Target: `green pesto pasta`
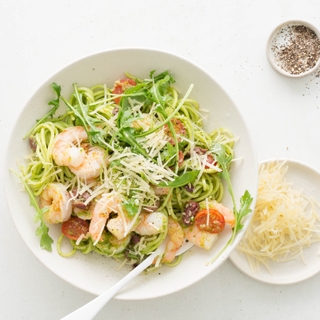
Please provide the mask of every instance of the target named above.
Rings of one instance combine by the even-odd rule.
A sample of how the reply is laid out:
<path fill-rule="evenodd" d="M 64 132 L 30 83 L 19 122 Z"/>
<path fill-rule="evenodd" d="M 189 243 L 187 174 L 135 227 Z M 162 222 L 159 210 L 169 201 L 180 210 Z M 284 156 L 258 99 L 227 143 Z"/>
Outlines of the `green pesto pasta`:
<path fill-rule="evenodd" d="M 210 230 L 209 213 L 214 210 L 220 222 L 233 224 L 227 216 L 232 217 L 232 210 L 225 216 L 226 209 L 221 203 L 225 191 L 220 176 L 221 168 L 215 158 L 214 147 L 218 144 L 223 145 L 227 156 L 233 157 L 234 135 L 226 128 L 215 128 L 210 132 L 205 132 L 199 103 L 191 98 L 193 84 L 183 97 L 174 87 L 174 80 L 168 72 L 157 74 L 151 72 L 149 78 L 143 80 L 126 73 L 125 79 L 115 81 L 112 88 L 102 83 L 89 88 L 73 84 L 73 92 L 68 99 L 62 96 L 58 84 L 52 84 L 58 96 L 54 101 L 55 109 L 37 123 L 28 134 L 31 148 L 26 165 L 21 166 L 21 177 L 29 193 L 38 200 L 38 209 L 46 225 L 61 223 L 61 235 L 57 242 L 57 250 L 62 257 L 71 257 L 78 252 L 85 254 L 93 253 L 110 257 L 128 264 L 138 264 L 164 241 L 170 242 L 160 262 L 173 266 L 179 263 L 181 257 L 175 259 L 175 253 L 184 241 L 194 241 L 195 245 L 208 249 L 200 240 L 205 237 L 210 239 L 209 248 L 213 245 L 219 232 Z M 197 222 L 197 215 L 204 206 L 208 213 L 208 224 L 203 228 Z M 67 238 L 72 248 L 64 252 L 62 245 Z M 66 108 L 56 117 L 56 111 L 63 102 Z"/>

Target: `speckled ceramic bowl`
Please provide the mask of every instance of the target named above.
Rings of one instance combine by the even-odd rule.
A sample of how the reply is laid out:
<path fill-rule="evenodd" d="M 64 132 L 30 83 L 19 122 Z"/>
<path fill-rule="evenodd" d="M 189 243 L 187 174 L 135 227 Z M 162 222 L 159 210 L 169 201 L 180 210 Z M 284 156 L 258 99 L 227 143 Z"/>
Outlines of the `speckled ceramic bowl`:
<path fill-rule="evenodd" d="M 285 76 L 296 78 L 308 75 L 316 71 L 320 65 L 320 34 L 317 28 L 310 23 L 298 20 L 291 20 L 281 24 L 275 28 L 268 39 L 266 51 L 268 59 L 273 68 Z"/>

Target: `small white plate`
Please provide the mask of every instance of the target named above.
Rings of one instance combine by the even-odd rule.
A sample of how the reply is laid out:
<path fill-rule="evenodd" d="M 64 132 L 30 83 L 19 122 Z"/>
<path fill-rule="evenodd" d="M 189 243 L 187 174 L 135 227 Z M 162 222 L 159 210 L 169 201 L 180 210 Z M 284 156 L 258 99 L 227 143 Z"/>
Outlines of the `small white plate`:
<path fill-rule="evenodd" d="M 229 257 L 233 264 L 241 271 L 253 279 L 266 283 L 282 285 L 300 282 L 313 276 L 320 271 L 320 242 L 318 242 L 313 244 L 310 248 L 304 249 L 304 252 L 306 264 L 302 262 L 300 258 L 293 260 L 279 263 L 271 261 L 269 264 L 272 274 L 262 265 L 257 272 L 251 270 L 247 260 L 245 254 L 241 253 L 237 249 L 233 251 Z M 320 172 L 306 164 L 293 160 L 287 160 L 288 170 L 286 174 L 286 180 L 292 182 L 294 189 L 303 190 L 303 193 L 311 198 L 319 199 L 320 191 Z M 266 163 L 270 161 L 285 161 L 282 159 L 274 159 L 272 160 L 263 161 L 262 163 Z"/>

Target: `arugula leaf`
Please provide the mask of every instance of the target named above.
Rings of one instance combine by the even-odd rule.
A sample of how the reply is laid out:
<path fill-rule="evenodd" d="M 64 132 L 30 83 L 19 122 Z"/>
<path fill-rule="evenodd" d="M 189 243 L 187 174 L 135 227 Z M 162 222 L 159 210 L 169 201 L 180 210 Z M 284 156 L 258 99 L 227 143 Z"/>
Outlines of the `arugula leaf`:
<path fill-rule="evenodd" d="M 43 212 L 44 213 L 46 209 L 41 209 L 38 205 L 37 201 L 32 191 L 28 185 L 16 172 L 12 171 L 15 174 L 19 177 L 23 185 L 29 196 L 30 201 L 30 205 L 32 205 L 36 210 L 36 214 L 34 218 L 35 223 L 36 222 L 40 222 L 40 224 L 36 230 L 36 235 L 40 237 L 40 244 L 41 248 L 51 252 L 52 251 L 52 247 L 53 239 L 49 236 L 49 232 L 48 234 L 49 229 L 45 223 L 43 216 Z"/>
<path fill-rule="evenodd" d="M 125 125 L 125 122 L 128 121 L 129 115 L 132 115 L 131 111 L 131 107 L 129 99 L 130 98 L 134 97 L 136 101 L 141 103 L 146 101 L 147 99 L 148 91 L 145 83 L 140 83 L 142 84 L 137 84 L 136 86 L 127 88 L 123 94 L 123 97 L 120 102 L 120 106 L 118 114 L 117 123 L 118 128 L 120 128 Z"/>
<path fill-rule="evenodd" d="M 131 124 L 136 120 L 142 118 L 139 116 L 133 116 L 132 111 L 132 106 L 129 100 L 130 98 L 135 97 L 134 102 L 137 103 L 145 102 L 148 98 L 148 91 L 146 88 L 146 83 L 141 83 L 143 84 L 138 84 L 125 90 L 124 95 L 120 102 L 120 106 L 118 114 L 117 122 L 118 130 L 116 134 L 119 140 L 124 142 L 128 144 L 132 147 L 134 152 L 139 153 L 147 158 L 151 158 L 148 154 L 141 146 L 136 139 L 136 132 L 137 130 L 133 128 Z"/>
<path fill-rule="evenodd" d="M 227 155 L 226 151 L 225 146 L 217 142 L 213 147 L 211 151 L 216 155 L 216 159 L 221 167 L 222 171 L 220 173 L 221 177 L 227 182 L 228 191 L 232 199 L 233 205 L 233 210 L 235 217 L 235 225 L 233 229 L 231 237 L 226 244 L 220 251 L 211 261 L 211 263 L 215 261 L 224 251 L 228 246 L 232 244 L 238 231 L 243 228 L 242 219 L 247 215 L 252 212 L 250 206 L 253 200 L 253 199 L 249 192 L 246 189 L 243 195 L 240 199 L 240 208 L 238 211 L 237 208 L 233 188 L 231 182 L 231 176 L 229 170 L 232 159 L 232 155 Z"/>
<path fill-rule="evenodd" d="M 231 163 L 232 159 L 232 155 L 227 155 L 225 148 L 225 146 L 219 143 L 216 143 L 212 149 L 212 153 L 214 153 L 218 162 L 222 169 L 220 173 L 221 177 L 225 179 L 227 183 L 227 187 L 232 199 L 233 204 L 236 211 L 236 204 L 234 194 L 231 183 L 231 179 L 229 170 Z"/>
<path fill-rule="evenodd" d="M 164 147 L 162 154 L 161 152 L 161 156 L 162 162 L 166 164 L 166 166 L 173 166 L 177 161 L 176 153 L 176 149 L 171 143 L 167 143 L 165 149 Z"/>
<path fill-rule="evenodd" d="M 163 107 L 159 104 L 156 109 L 157 112 L 162 115 L 165 119 L 163 122 L 158 125 L 153 127 L 153 128 L 138 134 L 137 137 L 143 137 L 148 135 L 156 131 L 164 125 L 168 123 L 169 125 L 170 120 L 175 117 L 176 113 L 177 114 L 184 103 L 186 99 L 187 99 L 193 88 L 193 83 L 189 88 L 187 92 L 183 98 L 180 101 L 178 105 L 172 113 L 168 116 L 166 114 Z"/>
<path fill-rule="evenodd" d="M 60 102 L 59 104 L 61 93 L 61 87 L 56 84 L 57 83 L 52 83 L 51 87 L 52 87 L 57 96 L 57 98 L 52 100 L 48 103 L 48 105 L 52 105 L 53 107 L 44 117 L 39 120 L 38 119 L 35 125 L 34 125 L 24 137 L 23 139 L 26 139 L 33 131 L 38 125 L 45 122 L 53 117 L 59 107 Z"/>
<path fill-rule="evenodd" d="M 134 98 L 135 102 L 147 104 L 155 102 L 157 104 L 161 107 L 163 107 L 168 99 L 168 89 L 172 83 L 176 82 L 172 77 L 167 71 L 163 72 L 156 76 L 154 76 L 155 71 L 150 72 L 150 80 L 147 80 L 143 83 L 138 83 L 136 86 L 126 89 L 120 102 L 120 107 L 117 120 L 117 125 L 120 129 L 130 123 L 130 117 L 132 117 L 131 110 L 132 108 L 130 99 Z"/>
<path fill-rule="evenodd" d="M 238 216 L 239 216 L 236 222 L 237 224 L 235 227 L 236 231 L 238 231 L 242 229 L 243 228 L 243 224 L 241 224 L 241 221 L 244 216 L 252 212 L 252 211 L 250 208 L 251 202 L 252 204 L 253 199 L 248 191 L 246 190 L 243 195 L 240 199 L 240 208 L 238 212 Z"/>
<path fill-rule="evenodd" d="M 133 216 L 137 214 L 139 211 L 139 205 L 137 205 L 136 200 L 136 199 L 132 197 L 126 200 L 122 203 L 126 210 L 129 215 L 129 216 Z"/>
<path fill-rule="evenodd" d="M 126 127 L 132 128 L 132 123 L 137 120 L 141 119 L 141 116 L 133 116 L 131 110 L 127 109 L 122 112 L 122 113 L 120 129 L 121 131 L 121 128 L 128 128 Z"/>
<path fill-rule="evenodd" d="M 82 96 L 79 92 L 76 84 L 73 84 L 75 94 L 78 104 L 77 106 L 72 106 L 63 96 L 61 98 L 67 106 L 67 107 L 73 111 L 78 120 L 85 129 L 87 133 L 89 142 L 93 145 L 99 145 L 105 148 L 105 144 L 103 142 L 107 134 L 107 133 L 100 128 L 94 124 L 98 121 L 89 115 L 89 106 L 83 103 Z"/>
<path fill-rule="evenodd" d="M 154 79 L 154 82 L 157 82 L 161 80 L 167 76 L 171 77 L 170 78 L 170 80 L 172 84 L 175 83 L 175 80 L 170 74 L 167 70 L 162 72 L 156 76 L 154 76 L 156 70 L 152 70 L 149 75 L 151 79 Z"/>
<path fill-rule="evenodd" d="M 120 139 L 128 144 L 132 147 L 134 152 L 142 154 L 143 156 L 147 158 L 151 158 L 149 154 L 142 148 L 140 144 L 136 141 L 133 128 L 124 128 L 120 130 L 119 130 L 117 134 Z M 156 160 L 151 159 L 154 161 Z"/>
<path fill-rule="evenodd" d="M 36 230 L 36 235 L 40 237 L 40 246 L 41 248 L 51 252 L 52 250 L 52 246 L 53 240 L 49 235 L 48 233 L 49 229 L 45 223 L 41 219 L 40 224 Z"/>
<path fill-rule="evenodd" d="M 51 113 L 50 116 L 53 116 L 56 110 L 58 109 L 59 105 L 59 101 L 61 94 L 61 86 L 57 85 L 56 83 L 52 83 L 52 85 L 51 85 L 53 89 L 56 93 L 57 94 L 57 98 L 53 100 L 52 100 L 47 104 L 49 105 L 53 105 L 53 109 L 48 113 Z"/>
<path fill-rule="evenodd" d="M 155 71 L 150 72 L 150 76 L 152 79 L 153 84 L 150 90 L 153 100 L 158 103 L 164 108 L 165 104 L 168 100 L 168 94 L 167 96 L 168 89 L 171 84 L 175 82 L 175 81 L 170 74 L 166 71 L 162 73 L 155 77 L 153 75 Z"/>
<path fill-rule="evenodd" d="M 174 181 L 168 182 L 162 182 L 157 185 L 160 187 L 165 187 L 174 188 L 181 187 L 190 183 L 194 182 L 197 177 L 199 173 L 199 170 L 193 170 L 195 171 L 190 171 L 186 172 L 180 176 L 177 177 Z"/>

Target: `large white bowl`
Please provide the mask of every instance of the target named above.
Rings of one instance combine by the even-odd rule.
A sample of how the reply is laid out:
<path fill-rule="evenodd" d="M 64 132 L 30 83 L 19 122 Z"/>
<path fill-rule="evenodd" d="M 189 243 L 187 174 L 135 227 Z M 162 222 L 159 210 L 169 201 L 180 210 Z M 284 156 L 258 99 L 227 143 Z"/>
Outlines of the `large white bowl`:
<path fill-rule="evenodd" d="M 15 164 L 22 159 L 29 151 L 28 142 L 21 140 L 35 122 L 49 110 L 47 104 L 54 97 L 51 85 L 53 81 L 62 87 L 62 95 L 68 98 L 72 91 L 72 82 L 82 86 L 90 86 L 100 83 L 105 83 L 111 87 L 115 80 L 123 77 L 123 73 L 127 71 L 139 77 L 147 77 L 152 70 L 159 72 L 169 70 L 176 80 L 175 86 L 181 93 L 185 93 L 192 82 L 195 86 L 190 96 L 199 101 L 202 108 L 210 110 L 210 116 L 206 122 L 206 129 L 211 130 L 219 126 L 229 128 L 234 134 L 240 138 L 235 147 L 236 157 L 241 159 L 233 164 L 232 171 L 232 180 L 237 200 L 247 190 L 256 197 L 258 176 L 257 161 L 249 132 L 244 120 L 235 104 L 229 96 L 209 74 L 194 64 L 182 58 L 169 53 L 146 49 L 118 49 L 94 54 L 72 63 L 59 71 L 47 80 L 43 84 L 34 94 L 23 109 L 12 131 L 6 158 L 6 170 L 4 179 L 6 196 L 12 217 L 17 228 L 27 246 L 32 252 L 44 265 L 61 278 L 73 285 L 92 294 L 99 295 L 118 281 L 128 272 L 128 268 L 116 269 L 120 266 L 111 259 L 94 254 L 84 255 L 80 253 L 71 258 L 62 258 L 56 251 L 55 245 L 60 233 L 60 226 L 50 227 L 50 234 L 55 241 L 52 253 L 40 248 L 39 239 L 35 234 L 36 225 L 33 220 L 35 212 L 17 177 L 9 171 L 9 167 L 16 169 Z M 156 272 L 141 275 L 119 293 L 116 298 L 126 300 L 135 300 L 153 298 L 169 294 L 178 291 L 195 283 L 216 269 L 225 261 L 241 239 L 248 225 L 250 216 L 245 221 L 245 226 L 236 238 L 235 242 L 213 264 L 207 264 L 226 242 L 231 234 L 220 236 L 219 240 L 210 252 L 194 248 L 184 256 L 182 262 L 176 267 L 163 267 Z M 223 201 L 225 205 L 232 207 L 231 199 L 226 190 Z"/>

